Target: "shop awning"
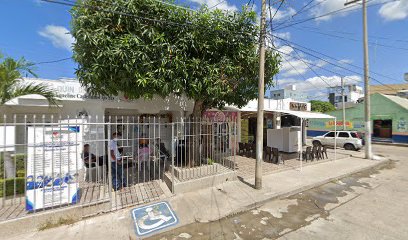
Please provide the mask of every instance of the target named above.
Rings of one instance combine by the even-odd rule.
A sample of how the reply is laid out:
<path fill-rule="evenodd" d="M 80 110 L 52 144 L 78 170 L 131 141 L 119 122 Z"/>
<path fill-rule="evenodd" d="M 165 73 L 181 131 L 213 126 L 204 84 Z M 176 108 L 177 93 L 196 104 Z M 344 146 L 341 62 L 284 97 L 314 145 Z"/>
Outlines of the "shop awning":
<path fill-rule="evenodd" d="M 280 113 L 293 115 L 304 119 L 333 119 L 336 117 L 329 115 L 325 114 L 316 112 L 302 111 L 283 110 L 279 110 L 266 108 L 263 110 L 266 112 L 276 112 Z M 238 108 L 234 106 L 226 106 L 225 109 L 228 110 L 234 110 L 242 112 L 250 112 L 254 113 L 258 111 L 256 110 L 258 109 L 249 107 Z"/>
<path fill-rule="evenodd" d="M 265 111 L 269 111 L 276 112 L 293 115 L 304 119 L 333 119 L 336 117 L 329 115 L 325 114 L 316 112 L 300 111 L 282 110 L 271 110 L 265 109 Z"/>

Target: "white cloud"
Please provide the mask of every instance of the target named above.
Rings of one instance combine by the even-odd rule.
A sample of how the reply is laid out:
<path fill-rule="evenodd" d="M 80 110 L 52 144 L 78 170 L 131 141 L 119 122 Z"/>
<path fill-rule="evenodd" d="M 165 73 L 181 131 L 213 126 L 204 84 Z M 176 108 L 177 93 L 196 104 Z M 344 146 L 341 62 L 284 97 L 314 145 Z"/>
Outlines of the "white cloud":
<path fill-rule="evenodd" d="M 408 0 L 399 0 L 401 1 L 385 3 L 379 10 L 379 12 L 380 16 L 389 21 L 397 20 L 401 20 L 407 18 L 408 16 Z"/>
<path fill-rule="evenodd" d="M 269 11 L 269 5 L 267 5 L 267 19 L 271 19 L 271 13 L 273 17 L 274 15 L 273 21 L 285 19 L 290 17 L 296 13 L 296 10 L 290 7 L 287 8 L 282 10 L 281 9 L 277 11 L 277 13 L 276 10 L 276 8 L 272 7 L 271 6 L 271 11 Z M 276 14 L 275 16 L 275 12 L 276 12 Z"/>
<path fill-rule="evenodd" d="M 237 11 L 238 9 L 236 5 L 230 4 L 226 1 L 220 0 L 189 0 L 192 2 L 202 5 L 204 4 L 211 8 L 211 7 L 215 6 L 215 7 L 211 9 L 218 9 L 232 11 Z"/>
<path fill-rule="evenodd" d="M 320 4 L 315 7 L 311 9 L 311 15 L 315 17 L 321 16 L 325 14 L 345 8 L 344 4 L 347 1 L 343 0 L 318 0 L 316 1 Z M 350 7 L 348 6 L 346 11 L 334 14 L 332 14 L 322 17 L 317 18 L 316 21 L 327 21 L 331 19 L 336 16 L 344 16 L 350 13 L 349 9 L 355 9 L 360 8 L 362 7 L 358 4 L 354 4 L 354 6 L 350 5 Z"/>
<path fill-rule="evenodd" d="M 313 96 L 317 92 L 323 92 L 327 93 L 326 89 L 330 86 L 334 87 L 335 86 L 341 86 L 341 77 L 336 75 L 332 76 L 318 76 L 309 78 L 305 80 L 297 80 L 293 78 L 282 79 L 278 80 L 281 88 L 287 85 L 295 84 L 298 90 L 305 92 L 313 93 Z M 344 76 L 344 84 L 357 84 L 361 82 L 362 78 L 356 75 Z"/>
<path fill-rule="evenodd" d="M 327 62 L 322 60 L 313 60 L 307 59 L 305 55 L 301 52 L 296 52 L 292 47 L 287 45 L 282 46 L 278 47 L 277 51 L 281 54 L 282 58 L 280 69 L 280 75 L 286 78 L 295 76 L 300 77 L 310 71 L 327 65 Z"/>
<path fill-rule="evenodd" d="M 349 64 L 353 63 L 353 60 L 349 59 L 342 59 L 338 61 L 338 63 L 343 65 L 344 64 Z"/>
<path fill-rule="evenodd" d="M 279 46 L 278 51 L 285 55 L 288 55 L 292 53 L 294 50 L 293 48 L 287 45 L 285 45 L 280 47 Z M 287 58 L 286 56 L 284 57 Z"/>
<path fill-rule="evenodd" d="M 278 32 L 273 34 L 275 35 L 275 36 L 286 40 L 290 40 L 291 36 L 291 33 L 289 32 Z"/>
<path fill-rule="evenodd" d="M 42 5 L 44 2 L 41 0 L 33 0 L 33 2 L 37 5 Z"/>
<path fill-rule="evenodd" d="M 386 2 L 386 0 L 371 0 L 368 5 L 376 4 L 381 3 L 385 3 L 380 7 L 379 12 L 380 16 L 387 20 L 391 21 L 396 20 L 400 20 L 408 18 L 408 0 L 402 0 L 390 2 Z M 321 3 L 310 10 L 311 15 L 315 17 L 324 15 L 325 14 L 345 8 L 344 3 L 347 1 L 343 0 L 316 0 Z M 327 21 L 337 16 L 345 16 L 353 12 L 352 10 L 361 9 L 361 3 L 355 3 L 346 7 L 348 8 L 341 12 L 335 14 L 331 14 L 327 16 L 317 18 L 316 21 Z"/>
<path fill-rule="evenodd" d="M 308 64 L 308 60 L 304 59 L 300 60 L 301 59 L 288 59 L 287 55 L 286 57 L 285 55 L 284 59 L 281 64 L 281 69 L 280 67 L 281 72 L 280 74 L 284 77 L 296 76 L 304 74 L 309 70 Z M 285 60 L 286 58 L 286 62 Z"/>
<path fill-rule="evenodd" d="M 71 51 L 72 49 L 72 45 L 75 41 L 71 34 L 70 34 L 68 29 L 62 26 L 50 25 L 45 26 L 42 30 L 37 33 L 40 35 L 46 38 L 52 42 L 53 46 L 57 47 L 58 48 L 62 48 Z"/>

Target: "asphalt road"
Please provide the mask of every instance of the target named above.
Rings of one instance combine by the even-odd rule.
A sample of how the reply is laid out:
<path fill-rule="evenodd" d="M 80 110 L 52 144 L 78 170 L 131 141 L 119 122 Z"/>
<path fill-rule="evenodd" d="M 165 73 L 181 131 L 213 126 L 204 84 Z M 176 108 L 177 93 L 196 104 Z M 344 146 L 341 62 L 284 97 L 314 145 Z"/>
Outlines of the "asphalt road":
<path fill-rule="evenodd" d="M 408 239 L 408 147 L 373 145 L 374 154 L 390 158 L 394 161 L 379 168 L 365 171 L 283 199 L 270 201 L 257 209 L 219 220 L 215 222 L 191 224 L 150 238 L 163 240 L 172 239 L 267 239 L 356 239 Z"/>

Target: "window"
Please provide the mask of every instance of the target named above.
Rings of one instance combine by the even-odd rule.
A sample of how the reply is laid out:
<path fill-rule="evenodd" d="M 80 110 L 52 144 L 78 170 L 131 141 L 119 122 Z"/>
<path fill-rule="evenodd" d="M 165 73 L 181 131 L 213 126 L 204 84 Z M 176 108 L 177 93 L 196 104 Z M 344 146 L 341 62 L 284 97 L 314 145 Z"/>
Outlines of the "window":
<path fill-rule="evenodd" d="M 334 132 L 330 132 L 326 134 L 325 137 L 334 137 L 334 135 L 335 137 Z"/>
<path fill-rule="evenodd" d="M 356 138 L 360 138 L 359 134 L 354 132 L 352 132 L 350 133 L 351 137 Z"/>
<path fill-rule="evenodd" d="M 349 134 L 346 132 L 340 132 L 338 135 L 338 137 L 349 138 Z"/>

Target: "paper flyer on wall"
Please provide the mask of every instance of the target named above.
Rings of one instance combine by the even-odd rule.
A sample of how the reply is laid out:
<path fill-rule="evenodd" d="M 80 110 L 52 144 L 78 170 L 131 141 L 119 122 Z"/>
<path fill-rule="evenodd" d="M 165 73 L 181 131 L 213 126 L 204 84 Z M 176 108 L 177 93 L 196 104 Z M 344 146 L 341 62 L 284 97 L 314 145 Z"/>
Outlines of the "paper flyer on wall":
<path fill-rule="evenodd" d="M 37 210 L 54 206 L 58 206 L 66 204 L 75 204 L 79 199 L 79 192 L 78 177 L 79 171 L 82 167 L 81 153 L 82 149 L 81 147 L 82 137 L 80 123 L 78 126 L 78 121 L 72 124 L 72 119 L 70 123 L 63 121 L 57 125 L 44 127 L 40 126 L 29 126 L 27 132 L 28 136 L 27 159 L 27 169 L 26 200 L 26 210 L 31 211 Z"/>

